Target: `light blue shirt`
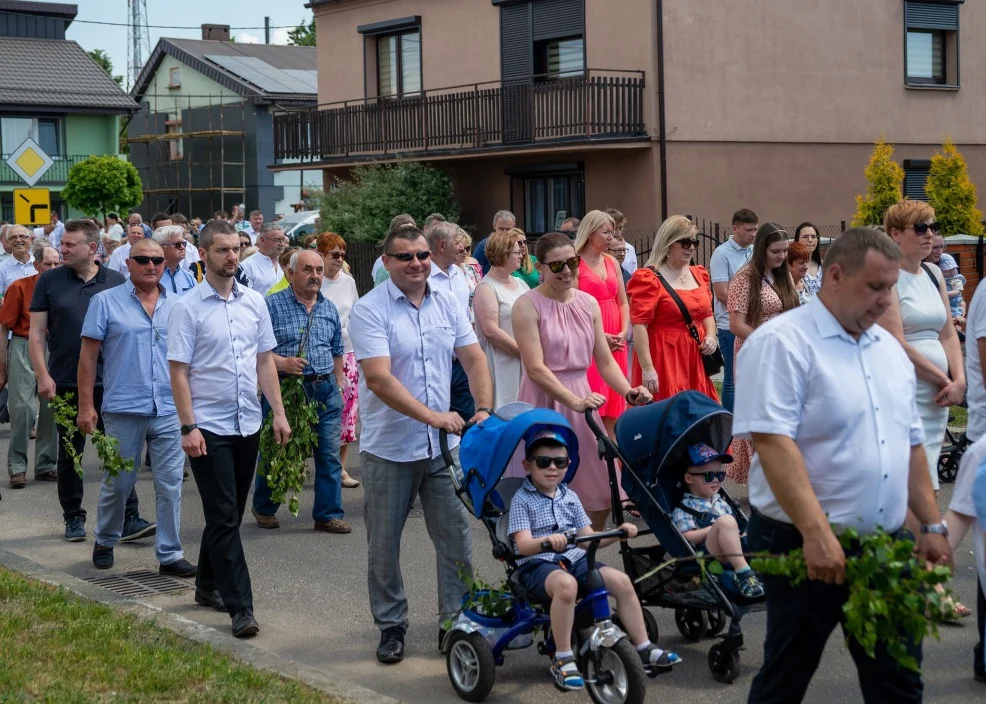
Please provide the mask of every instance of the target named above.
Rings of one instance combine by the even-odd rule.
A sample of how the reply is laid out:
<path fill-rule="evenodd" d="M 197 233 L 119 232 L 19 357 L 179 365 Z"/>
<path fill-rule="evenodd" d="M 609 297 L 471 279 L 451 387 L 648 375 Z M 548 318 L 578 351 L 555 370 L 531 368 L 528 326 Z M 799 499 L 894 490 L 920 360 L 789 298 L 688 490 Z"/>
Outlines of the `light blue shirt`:
<path fill-rule="evenodd" d="M 180 297 L 197 286 L 197 282 L 193 276 L 180 265 L 177 270 L 171 271 L 165 266 L 160 282 L 163 287 L 169 292 Z"/>
<path fill-rule="evenodd" d="M 390 279 L 356 302 L 350 316 L 349 329 L 357 361 L 385 356 L 390 358 L 392 375 L 419 401 L 436 412 L 448 412 L 450 408 L 451 369 L 453 350 L 477 342 L 476 336 L 459 302 L 449 294 L 429 287 L 420 308 L 416 308 Z M 386 460 L 404 462 L 435 458 L 439 455 L 438 430 L 394 410 L 367 388 L 364 374 L 359 375 L 359 409 L 362 426 L 360 448 Z M 458 436 L 449 436 L 449 449 L 458 446 Z"/>
<path fill-rule="evenodd" d="M 911 448 L 925 442 L 916 402 L 916 379 L 913 366 L 900 343 L 886 330 L 875 324 L 854 340 L 816 295 L 812 300 L 761 325 L 745 341 L 737 359 L 733 435 L 749 441 L 753 433 L 780 435 L 793 439 L 801 452 L 812 489 L 831 524 L 856 528 L 863 535 L 880 526 L 891 533 L 902 526 L 906 515 Z M 759 455 L 755 454 L 750 468 L 749 493 L 751 505 L 768 518 L 793 523 L 778 502 L 764 474 Z"/>
<path fill-rule="evenodd" d="M 229 299 L 225 301 L 208 281 L 204 281 L 177 301 L 168 322 L 168 360 L 189 364 L 188 374 L 195 422 L 201 429 L 223 436 L 247 436 L 259 431 L 262 418 L 258 392 L 257 355 L 274 349 L 277 345 L 265 299 L 260 294 L 235 282 Z"/>
<path fill-rule="evenodd" d="M 167 356 L 168 340 L 168 320 L 177 299 L 162 288 L 153 314 L 150 318 L 137 296 L 132 282 L 128 281 L 123 284 L 101 292 L 92 298 L 82 328 L 81 337 L 102 341 L 104 395 L 101 412 L 132 414 L 156 417 L 177 414 L 172 394 Z"/>
<path fill-rule="evenodd" d="M 34 256 L 30 256 L 28 262 L 22 263 L 11 255 L 9 258 L 0 263 L 0 296 L 4 295 L 8 287 L 15 281 L 19 279 L 28 277 L 38 273 L 34 265 Z"/>
<path fill-rule="evenodd" d="M 745 248 L 741 247 L 731 236 L 727 241 L 717 247 L 710 258 L 709 270 L 711 283 L 728 283 L 735 276 L 736 272 L 748 262 L 752 254 L 752 245 Z M 713 295 L 715 316 L 717 328 L 729 331 L 729 315 L 725 305 L 718 298 Z"/>

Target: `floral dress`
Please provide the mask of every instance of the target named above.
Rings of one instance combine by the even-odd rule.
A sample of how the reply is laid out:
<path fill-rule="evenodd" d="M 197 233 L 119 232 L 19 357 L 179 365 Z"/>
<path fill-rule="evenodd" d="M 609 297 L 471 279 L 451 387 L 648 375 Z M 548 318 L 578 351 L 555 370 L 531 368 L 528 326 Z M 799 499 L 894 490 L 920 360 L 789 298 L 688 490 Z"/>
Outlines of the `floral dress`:
<path fill-rule="evenodd" d="M 802 280 L 803 282 L 805 297 L 805 301 L 815 296 L 821 288 L 823 271 L 820 265 L 816 276 L 812 276 L 810 273 L 806 273 Z M 799 291 L 799 298 L 801 297 Z"/>

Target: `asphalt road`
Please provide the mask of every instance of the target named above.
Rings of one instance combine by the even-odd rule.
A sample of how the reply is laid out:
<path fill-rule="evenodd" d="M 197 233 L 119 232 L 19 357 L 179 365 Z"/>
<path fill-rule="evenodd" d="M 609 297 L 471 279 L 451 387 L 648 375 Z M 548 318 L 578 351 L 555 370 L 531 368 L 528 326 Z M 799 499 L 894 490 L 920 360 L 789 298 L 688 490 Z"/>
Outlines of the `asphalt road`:
<path fill-rule="evenodd" d="M 347 516 L 355 531 L 347 537 L 314 532 L 310 518 L 312 495 L 309 485 L 301 500 L 301 514 L 295 519 L 282 509 L 280 530 L 260 530 L 247 512 L 241 532 L 251 572 L 256 614 L 263 631 L 252 643 L 340 678 L 409 702 L 459 702 L 449 683 L 443 658 L 437 651 L 435 557 L 419 508 L 411 514 L 404 534 L 402 564 L 411 615 L 407 659 L 400 665 L 383 667 L 376 662 L 374 652 L 378 637 L 368 610 L 366 579 L 366 546 L 362 515 L 362 489 L 345 490 Z M 65 543 L 55 484 L 29 482 L 27 489 L 11 491 L 3 481 L 3 500 L 0 504 L 0 547 L 80 578 L 107 575 L 91 566 L 92 537 L 99 477 L 92 449 L 85 456 L 89 540 L 83 543 Z M 745 702 L 751 680 L 762 660 L 765 614 L 751 614 L 743 623 L 747 647 L 742 656 L 742 676 L 730 686 L 712 680 L 705 659 L 711 640 L 693 645 L 678 634 L 671 611 L 656 610 L 662 646 L 677 651 L 685 661 L 672 673 L 649 683 L 648 702 L 672 701 L 690 704 L 726 704 Z M 977 636 L 972 618 L 961 625 L 942 629 L 940 641 L 925 641 L 926 701 L 959 704 L 986 699 L 986 687 L 971 678 L 971 649 Z M 539 704 L 577 700 L 586 695 L 558 693 L 549 681 L 547 659 L 531 649 L 509 653 L 488 701 Z M 832 637 L 805 701 L 831 703 L 860 701 L 854 666 L 838 633 Z M 225 615 L 194 605 L 191 590 L 177 594 L 148 598 L 148 603 L 227 632 L 231 623 Z M 201 503 L 193 480 L 184 484 L 182 535 L 188 558 L 195 563 L 203 524 Z M 151 540 L 116 548 L 116 564 L 109 574 L 156 566 Z M 975 605 L 975 576 L 968 538 L 957 555 L 957 572 L 951 586 L 967 605 Z M 491 558 L 488 538 L 477 521 L 473 534 L 477 574 L 490 582 L 502 580 L 502 568 Z M 143 470 L 137 487 L 144 517 L 153 519 L 153 488 L 150 473 Z M 5 457 L 9 426 L 0 426 L 0 457 Z M 620 562 L 612 547 L 600 555 L 611 566 Z M 946 507 L 952 485 L 944 485 L 940 504 Z M 358 478 L 358 457 L 353 453 L 350 465 Z"/>

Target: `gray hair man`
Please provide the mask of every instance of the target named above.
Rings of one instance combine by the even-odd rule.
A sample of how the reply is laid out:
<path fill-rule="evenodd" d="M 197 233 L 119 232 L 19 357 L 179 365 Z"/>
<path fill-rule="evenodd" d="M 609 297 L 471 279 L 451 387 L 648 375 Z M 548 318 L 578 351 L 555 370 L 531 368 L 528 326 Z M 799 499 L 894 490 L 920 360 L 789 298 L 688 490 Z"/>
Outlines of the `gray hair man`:
<path fill-rule="evenodd" d="M 177 296 L 182 296 L 197 285 L 196 279 L 182 265 L 187 259 L 186 250 L 190 248 L 185 238 L 185 229 L 179 225 L 170 225 L 157 228 L 152 238 L 161 246 L 165 260 L 160 283 L 166 290 Z"/>
<path fill-rule="evenodd" d="M 10 284 L 19 279 L 33 276 L 36 272 L 33 265 L 34 259 L 31 245 L 34 238 L 32 232 L 26 227 L 19 225 L 11 225 L 6 232 L 6 241 L 12 255 L 0 263 L 0 296 L 4 295 Z"/>
<path fill-rule="evenodd" d="M 270 223 L 263 226 L 259 236 L 256 241 L 258 251 L 253 255 L 242 262 L 242 269 L 250 283 L 250 287 L 262 295 L 266 295 L 270 288 L 283 279 L 284 273 L 279 264 L 279 257 L 287 243 L 287 238 L 279 225 Z"/>
<path fill-rule="evenodd" d="M 501 210 L 494 215 L 493 222 L 493 230 L 496 232 L 507 232 L 516 227 L 516 217 L 512 212 L 505 210 Z M 486 256 L 485 251 L 488 236 L 478 243 L 473 251 L 473 257 L 478 261 L 482 268 L 484 275 L 488 273 L 491 265 Z"/>

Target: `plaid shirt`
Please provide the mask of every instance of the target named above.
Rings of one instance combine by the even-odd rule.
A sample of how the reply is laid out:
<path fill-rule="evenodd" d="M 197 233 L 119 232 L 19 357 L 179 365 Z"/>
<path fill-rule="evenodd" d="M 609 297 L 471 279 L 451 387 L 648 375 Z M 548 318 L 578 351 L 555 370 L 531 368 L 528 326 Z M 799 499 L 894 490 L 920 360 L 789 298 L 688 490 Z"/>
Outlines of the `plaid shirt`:
<path fill-rule="evenodd" d="M 720 494 L 716 494 L 710 499 L 705 499 L 690 493 L 685 493 L 679 506 L 675 508 L 672 514 L 672 520 L 681 533 L 708 527 L 713 523 L 715 518 L 725 515 L 732 515 L 732 510 Z M 700 513 L 710 515 L 699 518 L 684 511 L 680 506 L 688 507 Z M 703 520 L 711 517 L 715 517 L 711 520 Z"/>
<path fill-rule="evenodd" d="M 311 327 L 302 354 L 309 362 L 302 371 L 304 375 L 329 375 L 334 369 L 333 357 L 343 356 L 341 325 L 336 306 L 319 292 L 311 315 L 297 298 L 290 287 L 265 298 L 270 315 L 277 344 L 273 353 L 283 357 L 299 357 L 299 347 L 310 323 Z"/>
<path fill-rule="evenodd" d="M 528 529 L 534 539 L 541 539 L 553 534 L 579 529 L 592 524 L 577 495 L 564 484 L 558 486 L 553 499 L 540 492 L 528 478 L 512 499 L 509 514 L 508 532 L 512 536 L 518 532 Z M 517 559 L 518 565 L 534 560 L 556 562 L 565 557 L 572 564 L 586 555 L 585 551 L 578 547 L 572 547 L 562 554 L 551 552 L 542 553 Z"/>

